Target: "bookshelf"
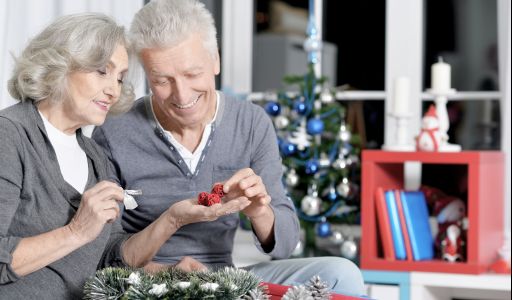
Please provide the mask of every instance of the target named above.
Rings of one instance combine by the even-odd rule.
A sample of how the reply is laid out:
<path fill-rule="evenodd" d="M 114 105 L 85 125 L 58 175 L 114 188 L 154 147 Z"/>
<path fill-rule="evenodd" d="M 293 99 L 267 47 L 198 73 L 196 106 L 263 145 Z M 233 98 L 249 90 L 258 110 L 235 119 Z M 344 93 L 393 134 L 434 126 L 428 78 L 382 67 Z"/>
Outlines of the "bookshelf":
<path fill-rule="evenodd" d="M 497 251 L 502 245 L 503 240 L 504 168 L 504 154 L 496 151 L 465 151 L 456 153 L 426 152 L 392 152 L 373 150 L 365 150 L 362 154 L 362 192 L 361 196 L 362 222 L 361 251 L 361 268 L 370 270 L 413 271 L 476 274 L 486 272 L 490 264 L 496 259 Z M 462 200 L 466 202 L 468 223 L 467 236 L 467 256 L 465 261 L 453 263 L 440 260 L 418 261 L 392 261 L 384 259 L 381 242 L 379 236 L 377 217 L 375 210 L 375 191 L 378 186 L 384 189 L 402 189 L 404 185 L 404 166 L 405 162 L 419 162 L 423 165 L 422 183 L 429 182 L 429 169 L 435 169 L 444 173 L 443 178 L 447 186 L 459 184 L 462 180 L 467 186 L 467 192 Z"/>

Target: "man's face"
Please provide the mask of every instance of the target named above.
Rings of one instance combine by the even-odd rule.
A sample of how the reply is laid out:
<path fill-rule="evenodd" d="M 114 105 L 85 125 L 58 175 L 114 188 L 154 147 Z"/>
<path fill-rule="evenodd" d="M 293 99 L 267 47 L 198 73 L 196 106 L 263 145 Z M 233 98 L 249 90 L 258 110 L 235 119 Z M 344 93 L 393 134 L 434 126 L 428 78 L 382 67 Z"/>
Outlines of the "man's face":
<path fill-rule="evenodd" d="M 216 109 L 215 75 L 219 74 L 220 66 L 218 55 L 214 57 L 205 49 L 199 35 L 191 36 L 176 46 L 168 48 L 158 49 L 154 48 L 141 50 L 141 59 L 153 93 L 153 103 L 156 116 L 165 129 L 174 130 L 206 124 L 212 119 Z"/>

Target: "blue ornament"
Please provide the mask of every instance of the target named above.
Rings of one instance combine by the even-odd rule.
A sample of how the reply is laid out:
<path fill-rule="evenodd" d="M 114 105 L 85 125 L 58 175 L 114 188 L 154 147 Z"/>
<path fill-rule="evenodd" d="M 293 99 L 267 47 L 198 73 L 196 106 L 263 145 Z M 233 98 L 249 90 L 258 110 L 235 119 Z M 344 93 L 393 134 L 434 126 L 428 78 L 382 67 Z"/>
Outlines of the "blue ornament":
<path fill-rule="evenodd" d="M 328 192 L 327 197 L 329 200 L 333 202 L 337 200 L 338 194 L 337 196 L 336 189 L 334 187 L 330 187 Z"/>
<path fill-rule="evenodd" d="M 312 160 L 307 161 L 305 166 L 305 170 L 306 174 L 310 174 L 308 175 L 315 174 L 319 169 L 319 165 L 318 160 L 314 159 L 310 159 Z"/>
<path fill-rule="evenodd" d="M 293 154 L 296 152 L 297 148 L 295 144 L 287 142 L 288 141 L 283 141 L 281 144 L 281 152 L 286 156 L 288 156 Z"/>
<path fill-rule="evenodd" d="M 305 102 L 298 100 L 294 102 L 293 109 L 300 115 L 305 115 L 308 109 L 307 110 L 307 106 Z"/>
<path fill-rule="evenodd" d="M 311 135 L 315 135 L 320 134 L 322 133 L 324 129 L 324 125 L 323 121 L 319 118 L 311 118 L 307 123 L 307 133 Z"/>
<path fill-rule="evenodd" d="M 318 223 L 316 227 L 316 232 L 318 236 L 324 238 L 329 236 L 332 234 L 331 229 L 330 223 L 326 221 L 321 221 L 323 222 Z"/>
<path fill-rule="evenodd" d="M 276 116 L 279 115 L 281 111 L 281 107 L 279 103 L 273 101 L 269 101 L 265 106 L 265 110 L 267 113 L 268 114 L 272 116 Z"/>

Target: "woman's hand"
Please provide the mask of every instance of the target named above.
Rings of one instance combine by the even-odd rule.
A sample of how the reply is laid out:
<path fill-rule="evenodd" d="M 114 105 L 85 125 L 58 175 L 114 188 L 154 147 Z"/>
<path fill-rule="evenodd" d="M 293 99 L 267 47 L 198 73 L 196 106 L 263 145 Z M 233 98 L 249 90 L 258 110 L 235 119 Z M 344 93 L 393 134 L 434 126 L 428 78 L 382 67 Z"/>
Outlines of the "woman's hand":
<path fill-rule="evenodd" d="M 251 203 L 247 198 L 242 196 L 231 200 L 225 203 L 215 204 L 208 207 L 207 206 L 199 205 L 197 199 L 191 199 L 183 200 L 174 204 L 168 209 L 169 221 L 178 229 L 183 226 L 188 224 L 200 222 L 213 221 L 222 216 L 241 211 Z"/>
<path fill-rule="evenodd" d="M 113 182 L 103 181 L 83 193 L 80 205 L 75 215 L 72 219 L 68 226 L 72 233 L 81 241 L 89 242 L 95 239 L 100 233 L 106 223 L 112 222 L 119 217 L 120 210 L 118 203 L 123 201 L 124 197 L 123 189 Z"/>

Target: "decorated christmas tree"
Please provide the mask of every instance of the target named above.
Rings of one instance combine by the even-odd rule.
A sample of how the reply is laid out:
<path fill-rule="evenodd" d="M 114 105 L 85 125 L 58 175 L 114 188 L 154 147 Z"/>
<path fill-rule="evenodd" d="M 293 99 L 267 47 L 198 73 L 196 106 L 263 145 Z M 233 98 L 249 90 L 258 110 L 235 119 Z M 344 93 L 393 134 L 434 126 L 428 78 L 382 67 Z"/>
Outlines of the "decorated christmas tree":
<path fill-rule="evenodd" d="M 296 207 L 302 226 L 306 233 L 306 243 L 317 248 L 328 248 L 337 247 L 339 253 L 333 253 L 352 259 L 357 259 L 358 246 L 353 236 L 332 229 L 331 224 L 358 224 L 360 213 L 359 200 L 360 158 L 360 143 L 357 135 L 352 134 L 345 121 L 346 107 L 335 99 L 335 92 L 326 88 L 327 78 L 318 76 L 319 52 L 322 46 L 318 36 L 314 19 L 312 2 L 310 2 L 310 14 L 307 32 L 308 37 L 304 43 L 304 48 L 308 55 L 308 70 L 306 74 L 298 76 L 287 76 L 283 81 L 294 91 L 280 92 L 264 104 L 265 111 L 272 117 L 277 134 L 280 152 L 283 160 L 284 176 L 283 181 Z M 299 244 L 297 251 L 299 255 L 303 246 Z"/>

